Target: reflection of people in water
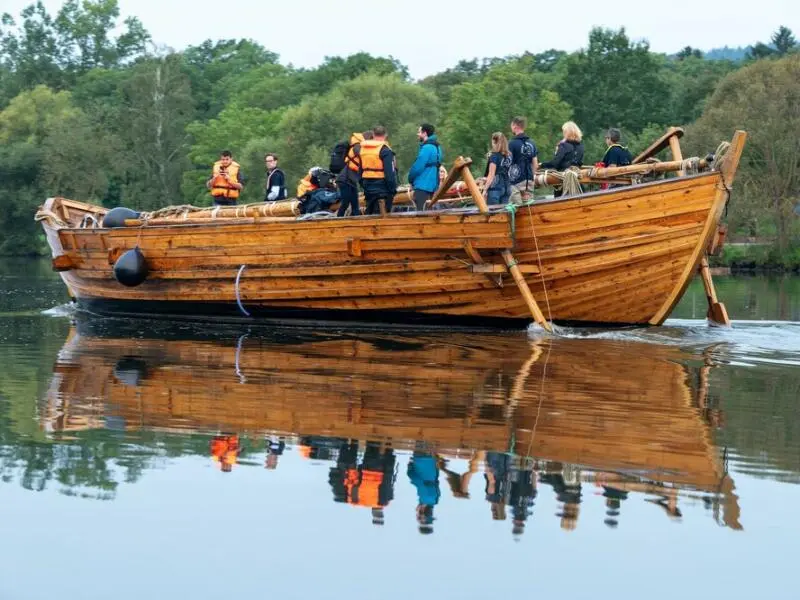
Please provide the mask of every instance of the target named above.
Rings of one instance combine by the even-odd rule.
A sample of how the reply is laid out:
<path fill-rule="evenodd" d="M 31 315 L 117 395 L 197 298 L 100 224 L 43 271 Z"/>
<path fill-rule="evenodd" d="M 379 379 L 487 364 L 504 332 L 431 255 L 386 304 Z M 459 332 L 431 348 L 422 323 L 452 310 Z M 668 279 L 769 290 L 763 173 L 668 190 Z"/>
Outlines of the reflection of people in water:
<path fill-rule="evenodd" d="M 540 481 L 551 485 L 556 493 L 557 500 L 563 503 L 562 511 L 556 515 L 561 517 L 561 528 L 570 531 L 576 528 L 580 509 L 581 495 L 580 471 L 571 465 L 564 465 L 562 474 L 562 465 L 558 463 L 550 463 L 544 473 L 540 476 Z"/>
<path fill-rule="evenodd" d="M 485 465 L 486 499 L 491 504 L 491 513 L 494 520 L 506 520 L 506 505 L 510 506 L 512 511 L 512 535 L 518 537 L 524 532 L 525 522 L 531 513 L 530 509 L 533 505 L 537 492 L 533 461 L 507 453 L 493 452 L 487 452 Z"/>
<path fill-rule="evenodd" d="M 374 525 L 384 525 L 384 509 L 393 499 L 394 485 L 396 477 L 395 468 L 396 459 L 392 448 L 383 446 L 377 442 L 367 442 L 361 464 L 358 464 L 358 441 L 346 441 L 341 445 L 336 465 L 330 469 L 329 480 L 334 496 L 334 501 L 347 503 L 353 505 L 371 508 L 372 521 Z"/>
<path fill-rule="evenodd" d="M 283 436 L 279 437 L 269 437 L 267 440 L 267 454 L 265 462 L 265 468 L 269 470 L 273 470 L 277 468 L 279 457 L 283 454 L 285 447 L 285 442 Z"/>
<path fill-rule="evenodd" d="M 486 484 L 485 489 L 486 501 L 490 502 L 492 518 L 495 520 L 505 520 L 505 507 L 508 494 L 509 472 L 511 465 L 511 456 L 507 454 L 499 452 L 490 451 L 486 453 L 485 470 L 485 478 Z"/>
<path fill-rule="evenodd" d="M 628 492 L 623 490 L 618 489 L 610 485 L 603 485 L 603 497 L 605 497 L 606 511 L 606 518 L 604 522 L 608 527 L 615 528 L 618 526 L 618 519 L 622 501 L 628 499 Z"/>
<path fill-rule="evenodd" d="M 438 459 L 429 452 L 419 449 L 413 453 L 408 463 L 407 474 L 411 483 L 417 488 L 418 502 L 416 510 L 416 516 L 419 527 L 419 532 L 423 534 L 433 534 L 434 507 L 439 501 L 440 495 Z"/>
<path fill-rule="evenodd" d="M 438 462 L 438 466 L 441 471 L 445 473 L 446 478 L 452 493 L 455 498 L 469 499 L 469 486 L 472 476 L 477 472 L 480 462 L 484 460 L 485 452 L 479 451 L 470 459 L 468 472 L 461 474 L 457 473 L 447 468 L 447 459 L 439 457 Z"/>
<path fill-rule="evenodd" d="M 512 529 L 512 536 L 522 536 L 527 519 L 532 513 L 532 508 L 537 494 L 536 481 L 536 475 L 534 471 L 534 465 L 533 460 L 517 457 L 516 467 L 512 475 L 512 479 L 510 484 L 509 503 L 512 509 L 513 524 Z"/>
<path fill-rule="evenodd" d="M 232 434 L 221 434 L 214 437 L 210 443 L 210 451 L 212 459 L 219 464 L 222 472 L 231 472 L 233 464 L 236 464 L 238 456 L 241 450 L 238 435 Z"/>

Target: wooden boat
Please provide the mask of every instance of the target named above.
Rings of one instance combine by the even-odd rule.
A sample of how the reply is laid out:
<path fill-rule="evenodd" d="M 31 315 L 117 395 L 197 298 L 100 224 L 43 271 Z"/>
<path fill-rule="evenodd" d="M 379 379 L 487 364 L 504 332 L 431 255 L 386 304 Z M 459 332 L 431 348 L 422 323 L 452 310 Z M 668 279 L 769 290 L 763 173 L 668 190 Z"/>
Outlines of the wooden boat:
<path fill-rule="evenodd" d="M 723 419 L 718 408 L 708 403 L 708 366 L 690 367 L 697 360 L 672 347 L 595 339 L 529 338 L 524 334 L 499 335 L 429 334 L 421 336 L 290 331 L 241 334 L 214 329 L 191 340 L 184 331 L 172 336 L 157 332 L 153 338 L 136 338 L 115 329 L 95 334 L 89 321 L 72 330 L 55 364 L 53 379 L 39 412 L 42 427 L 53 434 L 106 427 L 110 421 L 134 431 L 139 429 L 211 434 L 225 432 L 260 441 L 265 434 L 283 434 L 294 440 L 311 436 L 385 443 L 397 449 L 413 450 L 419 442 L 441 455 L 470 458 L 481 450 L 506 452 L 556 463 L 579 465 L 594 470 L 587 480 L 611 482 L 619 489 L 679 490 L 714 494 L 728 525 L 738 529 L 738 506 L 733 484 L 712 435 Z M 130 327 L 141 334 L 141 322 Z"/>
<path fill-rule="evenodd" d="M 275 206 L 266 204 L 126 220 L 121 227 L 103 227 L 108 209 L 62 198 L 49 198 L 38 213 L 52 251 L 54 268 L 60 272 L 71 296 L 82 307 L 94 313 L 167 315 L 194 318 L 220 316 L 248 318 L 275 317 L 377 321 L 405 324 L 431 321 L 518 327 L 533 319 L 547 329 L 552 321 L 615 324 L 662 324 L 699 268 L 704 276 L 712 320 L 729 322 L 708 274 L 706 253 L 714 245 L 746 136 L 737 131 L 726 154 L 711 164 L 680 159 L 666 163 L 641 163 L 614 169 L 588 169 L 576 174 L 579 181 L 629 181 L 634 185 L 531 203 L 516 210 L 487 206 L 469 168 L 470 160 L 458 159 L 434 201 L 461 177 L 477 206 L 348 218 L 302 219 L 274 216 Z M 137 285 L 123 286 L 114 275 L 123 257 L 140 257 Z M 637 184 L 642 173 L 678 171 L 677 177 Z M 562 175 L 544 173 L 539 183 L 559 182 Z M 682 173 L 691 165 L 708 167 L 695 175 Z"/>

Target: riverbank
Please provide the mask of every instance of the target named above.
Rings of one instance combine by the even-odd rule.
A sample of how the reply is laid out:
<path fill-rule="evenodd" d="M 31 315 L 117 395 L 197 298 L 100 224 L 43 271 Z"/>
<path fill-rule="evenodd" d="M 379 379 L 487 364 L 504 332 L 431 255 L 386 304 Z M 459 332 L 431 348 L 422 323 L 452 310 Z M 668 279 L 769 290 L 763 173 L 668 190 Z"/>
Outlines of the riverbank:
<path fill-rule="evenodd" d="M 711 257 L 709 262 L 714 269 L 728 269 L 733 273 L 739 272 L 750 273 L 800 273 L 800 245 L 792 246 L 784 252 L 780 252 L 778 248 L 772 244 L 762 243 L 726 243 L 719 256 Z"/>

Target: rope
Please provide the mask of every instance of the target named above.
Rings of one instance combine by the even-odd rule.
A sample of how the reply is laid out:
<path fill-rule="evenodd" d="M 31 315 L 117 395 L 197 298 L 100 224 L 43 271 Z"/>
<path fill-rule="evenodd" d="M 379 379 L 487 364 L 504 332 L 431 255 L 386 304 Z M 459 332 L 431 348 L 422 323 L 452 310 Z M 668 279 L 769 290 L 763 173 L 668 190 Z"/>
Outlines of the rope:
<path fill-rule="evenodd" d="M 533 239 L 534 239 L 535 247 L 539 269 L 540 278 L 545 298 L 548 314 L 548 320 L 552 325 L 552 316 L 547 289 L 544 278 L 543 268 L 539 249 L 537 235 L 536 237 L 534 222 L 532 216 L 531 202 L 527 203 Z"/>
<path fill-rule="evenodd" d="M 63 221 L 58 215 L 47 209 L 40 209 L 35 213 L 34 219 L 36 222 L 43 221 L 47 221 L 52 226 L 59 228 L 69 228 L 70 226 L 67 222 Z"/>
<path fill-rule="evenodd" d="M 96 217 L 92 214 L 85 214 L 79 226 L 81 228 L 86 228 L 89 221 L 91 221 L 93 229 L 98 227 L 98 221 Z"/>
<path fill-rule="evenodd" d="M 712 165 L 712 170 L 719 170 L 722 162 L 730 146 L 730 142 L 724 141 L 719 144 L 714 154 L 714 159 Z"/>
<path fill-rule="evenodd" d="M 687 175 L 694 174 L 698 174 L 700 167 L 700 161 L 699 157 L 692 157 L 682 160 L 681 165 L 681 170 Z"/>
<path fill-rule="evenodd" d="M 583 192 L 580 183 L 580 171 L 571 168 L 563 172 L 563 196 L 570 196 L 581 195 Z"/>
<path fill-rule="evenodd" d="M 250 313 L 245 309 L 241 301 L 239 287 L 240 278 L 242 273 L 245 269 L 247 265 L 241 265 L 236 277 L 235 284 L 235 292 L 237 304 L 240 310 L 245 316 L 250 317 Z"/>
<path fill-rule="evenodd" d="M 548 351 L 543 368 L 539 394 L 539 400 L 537 408 L 536 416 L 532 430 L 528 449 L 526 455 L 531 457 L 531 451 L 536 433 L 544 395 L 544 390 L 546 378 L 546 373 L 550 355 L 552 348 L 552 343 L 548 343 Z"/>

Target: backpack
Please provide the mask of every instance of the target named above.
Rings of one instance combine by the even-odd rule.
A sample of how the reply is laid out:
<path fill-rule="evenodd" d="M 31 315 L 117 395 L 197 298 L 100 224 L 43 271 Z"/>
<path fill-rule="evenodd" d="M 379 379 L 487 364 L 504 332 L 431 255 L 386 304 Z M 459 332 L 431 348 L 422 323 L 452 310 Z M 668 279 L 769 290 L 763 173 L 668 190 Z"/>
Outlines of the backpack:
<path fill-rule="evenodd" d="M 528 137 L 520 138 L 522 142 L 519 156 L 516 162 L 509 167 L 509 179 L 515 183 L 522 181 L 532 179 L 532 172 L 531 163 L 533 159 L 537 154 L 535 146 Z"/>
<path fill-rule="evenodd" d="M 347 140 L 342 142 L 338 142 L 332 149 L 330 160 L 329 171 L 335 175 L 339 174 L 346 166 L 346 159 L 351 146 Z"/>

